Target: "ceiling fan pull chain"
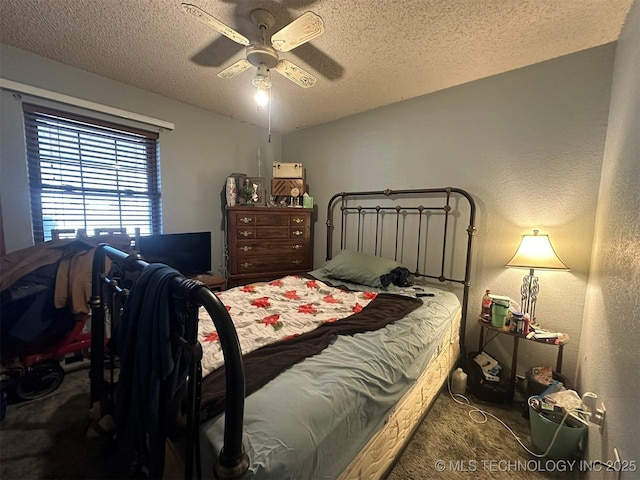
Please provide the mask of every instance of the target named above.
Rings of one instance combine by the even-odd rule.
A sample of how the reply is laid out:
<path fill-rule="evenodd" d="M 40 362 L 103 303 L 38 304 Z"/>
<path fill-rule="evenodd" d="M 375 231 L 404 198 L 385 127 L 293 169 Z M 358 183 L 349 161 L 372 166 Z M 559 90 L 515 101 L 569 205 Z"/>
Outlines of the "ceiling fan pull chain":
<path fill-rule="evenodd" d="M 271 91 L 269 95 L 268 110 L 268 143 L 271 143 L 271 109 L 272 103 L 273 91 Z"/>

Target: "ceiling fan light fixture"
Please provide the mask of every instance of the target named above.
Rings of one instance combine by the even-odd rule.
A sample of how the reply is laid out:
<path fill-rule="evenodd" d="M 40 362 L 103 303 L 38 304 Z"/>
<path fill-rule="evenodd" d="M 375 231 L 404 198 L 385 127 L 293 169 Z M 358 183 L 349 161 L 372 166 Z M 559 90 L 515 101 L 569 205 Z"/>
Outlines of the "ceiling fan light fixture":
<path fill-rule="evenodd" d="M 252 42 L 246 37 L 204 11 L 195 5 L 182 3 L 183 10 L 197 19 L 238 44 L 246 46 L 245 57 L 228 66 L 216 75 L 221 78 L 233 78 L 252 66 L 257 67 L 258 71 L 253 84 L 259 88 L 262 80 L 269 82 L 270 89 L 270 81 L 269 72 L 272 68 L 281 75 L 299 86 L 305 88 L 312 87 L 316 82 L 316 78 L 301 67 L 286 59 L 279 59 L 278 51 L 287 52 L 311 40 L 324 33 L 324 24 L 322 18 L 310 11 L 306 12 L 298 17 L 274 34 L 267 41 L 266 34 L 275 24 L 275 18 L 271 13 L 263 9 L 256 9 L 251 12 L 250 16 L 259 33 L 259 39 Z"/>
<path fill-rule="evenodd" d="M 261 85 L 258 88 L 256 93 L 254 97 L 257 104 L 259 108 L 267 106 L 269 102 L 269 96 L 270 92 L 269 89 Z"/>
<path fill-rule="evenodd" d="M 270 76 L 269 71 L 264 64 L 260 64 L 257 71 L 256 75 L 252 81 L 252 83 L 257 89 L 257 91 L 254 98 L 259 108 L 267 106 L 269 102 L 270 89 L 272 84 Z"/>

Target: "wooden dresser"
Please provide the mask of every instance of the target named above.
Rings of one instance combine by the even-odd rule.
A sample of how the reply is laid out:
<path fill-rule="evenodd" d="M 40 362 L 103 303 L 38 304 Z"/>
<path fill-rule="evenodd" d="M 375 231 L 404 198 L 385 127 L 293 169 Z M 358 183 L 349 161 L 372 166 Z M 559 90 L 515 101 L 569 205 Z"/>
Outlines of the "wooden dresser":
<path fill-rule="evenodd" d="M 236 207 L 227 207 L 228 265 L 230 287 L 256 282 L 272 280 L 290 274 L 309 272 L 312 268 L 313 257 L 311 224 L 313 209 L 300 208 Z"/>

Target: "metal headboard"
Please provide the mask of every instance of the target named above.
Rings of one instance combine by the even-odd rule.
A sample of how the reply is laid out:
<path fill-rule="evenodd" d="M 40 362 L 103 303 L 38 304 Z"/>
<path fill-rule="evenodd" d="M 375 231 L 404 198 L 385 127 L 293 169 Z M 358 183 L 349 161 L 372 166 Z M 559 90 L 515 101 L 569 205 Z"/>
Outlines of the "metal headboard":
<path fill-rule="evenodd" d="M 403 264 L 417 277 L 423 277 L 441 282 L 450 282 L 463 285 L 460 341 L 463 346 L 469 293 L 472 246 L 473 238 L 476 232 L 475 219 L 476 209 L 475 202 L 469 193 L 461 189 L 446 187 L 447 188 L 345 192 L 337 193 L 330 199 L 327 209 L 327 261 L 334 255 L 334 241 L 340 250 L 347 249 L 371 253 L 378 256 L 391 257 Z M 462 239 L 460 233 L 466 231 L 466 238 Z M 339 221 L 333 220 L 339 214 Z"/>

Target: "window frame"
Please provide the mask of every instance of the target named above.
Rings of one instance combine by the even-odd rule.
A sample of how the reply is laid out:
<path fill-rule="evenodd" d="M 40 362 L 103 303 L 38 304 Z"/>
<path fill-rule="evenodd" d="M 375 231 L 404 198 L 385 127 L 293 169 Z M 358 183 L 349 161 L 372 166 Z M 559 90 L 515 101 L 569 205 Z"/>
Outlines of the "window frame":
<path fill-rule="evenodd" d="M 122 203 L 143 199 L 148 206 L 137 211 L 134 205 L 124 210 L 124 214 L 138 213 L 148 218 L 148 225 L 136 225 L 132 228 L 142 227 L 142 234 L 161 234 L 161 202 L 159 148 L 159 134 L 155 132 L 28 103 L 23 103 L 23 112 L 31 207 L 31 219 L 34 243 L 43 242 L 51 238 L 50 228 L 46 231 L 44 217 L 47 209 L 43 205 L 43 194 L 47 192 L 53 195 L 57 192 L 61 195 L 70 194 L 82 200 L 82 206 L 73 213 L 79 214 L 85 230 L 90 236 L 93 228 L 128 228 L 127 234 L 132 226 L 123 219 Z M 42 140 L 43 134 L 41 128 L 51 122 L 51 129 L 63 133 L 72 132 L 80 137 L 74 145 L 77 150 L 72 154 L 64 155 L 58 142 L 58 156 L 49 149 L 46 153 L 52 158 L 44 160 L 43 149 L 57 143 Z M 53 185 L 42 178 L 43 162 L 48 161 L 54 164 L 57 160 L 60 165 L 77 163 L 78 172 L 75 177 L 66 170 L 64 175 L 80 185 Z M 110 156 L 114 158 L 110 167 L 116 171 L 113 183 L 106 183 L 104 190 L 95 186 L 100 180 L 99 175 L 83 178 L 83 171 L 95 158 L 105 163 L 105 158 Z M 118 186 L 121 180 L 133 181 L 130 176 L 117 174 L 118 162 L 123 161 L 134 167 L 137 177 L 144 172 L 146 179 L 146 188 L 142 190 Z M 113 208 L 109 209 L 110 224 L 97 226 L 101 215 L 90 213 L 87 208 L 97 197 L 119 205 L 115 215 Z M 108 152 L 103 155 L 91 154 L 85 155 L 82 150 L 90 143 L 88 139 L 100 139 L 99 147 Z M 118 153 L 118 146 L 123 145 L 144 148 L 142 156 L 138 153 L 132 154 Z M 111 149 L 105 148 L 107 141 L 115 146 Z M 141 159 L 145 159 L 143 168 Z M 116 224 L 112 223 L 116 216 Z"/>

